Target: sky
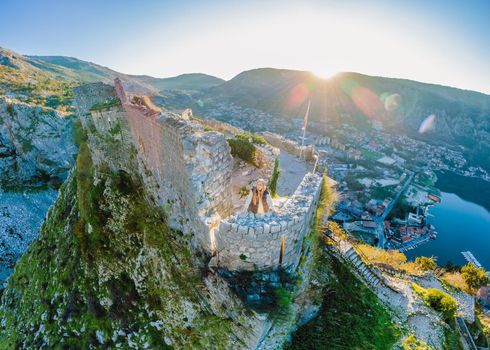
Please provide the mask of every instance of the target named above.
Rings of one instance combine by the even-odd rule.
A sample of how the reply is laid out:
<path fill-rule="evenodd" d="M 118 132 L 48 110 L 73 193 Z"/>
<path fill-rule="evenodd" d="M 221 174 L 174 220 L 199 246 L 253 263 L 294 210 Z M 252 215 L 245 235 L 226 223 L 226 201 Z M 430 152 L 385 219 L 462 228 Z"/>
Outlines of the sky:
<path fill-rule="evenodd" d="M 372 75 L 410 79 L 474 90 L 490 94 L 490 0 L 446 1 L 399 0 L 379 1 L 346 0 L 342 1 L 293 1 L 281 0 L 216 1 L 110 0 L 101 1 L 91 0 L 77 1 L 65 0 L 0 0 L 0 45 L 23 54 L 70 56 L 100 64 L 127 74 L 144 74 L 160 77 L 174 76 L 182 73 L 201 72 L 217 76 L 227 80 L 245 70 L 267 67 L 308 70 L 322 77 L 328 77 L 340 71 L 352 71 Z"/>

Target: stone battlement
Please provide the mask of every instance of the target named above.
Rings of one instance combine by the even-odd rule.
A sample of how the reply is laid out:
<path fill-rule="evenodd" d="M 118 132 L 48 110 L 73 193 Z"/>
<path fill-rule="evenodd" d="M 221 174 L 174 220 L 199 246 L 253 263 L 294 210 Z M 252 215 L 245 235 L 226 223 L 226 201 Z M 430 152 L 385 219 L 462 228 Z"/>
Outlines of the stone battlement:
<path fill-rule="evenodd" d="M 285 150 L 289 153 L 302 158 L 308 161 L 314 160 L 315 152 L 315 148 L 311 145 L 302 147 L 296 142 L 287 139 L 280 135 L 274 133 L 268 132 L 262 132 L 261 134 L 267 142 L 268 142 L 273 146 Z"/>
<path fill-rule="evenodd" d="M 260 215 L 256 215 L 249 213 L 241 213 L 222 221 L 220 226 L 216 233 L 217 264 L 232 270 L 245 270 L 266 269 L 281 266 L 287 270 L 294 270 L 299 262 L 303 240 L 305 236 L 309 231 L 311 223 L 314 217 L 321 189 L 322 179 L 319 175 L 308 173 L 294 193 L 279 211 Z"/>

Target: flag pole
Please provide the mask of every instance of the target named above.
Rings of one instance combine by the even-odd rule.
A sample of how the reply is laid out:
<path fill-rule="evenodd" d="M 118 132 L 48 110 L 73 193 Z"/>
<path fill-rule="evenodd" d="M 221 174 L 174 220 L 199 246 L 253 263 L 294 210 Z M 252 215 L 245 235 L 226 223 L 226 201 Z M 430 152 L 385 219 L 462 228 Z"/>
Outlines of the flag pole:
<path fill-rule="evenodd" d="M 309 98 L 307 109 L 304 118 L 303 130 L 302 141 L 300 152 L 300 158 L 301 160 L 302 156 L 304 145 L 305 135 L 307 123 L 310 107 L 311 101 Z"/>

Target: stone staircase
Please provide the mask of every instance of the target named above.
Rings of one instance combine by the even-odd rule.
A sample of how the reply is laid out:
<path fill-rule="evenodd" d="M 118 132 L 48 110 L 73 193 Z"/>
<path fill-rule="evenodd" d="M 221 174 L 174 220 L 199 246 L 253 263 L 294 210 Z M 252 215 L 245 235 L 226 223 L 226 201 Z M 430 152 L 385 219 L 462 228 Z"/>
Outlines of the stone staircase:
<path fill-rule="evenodd" d="M 356 271 L 365 282 L 371 286 L 375 287 L 383 282 L 380 276 L 376 274 L 373 270 L 364 263 L 360 256 L 352 246 L 342 252 L 343 259 L 352 265 Z"/>
<path fill-rule="evenodd" d="M 349 265 L 353 268 L 353 272 L 357 274 L 360 279 L 369 287 L 376 288 L 381 285 L 383 287 L 389 288 L 393 291 L 398 293 L 398 291 L 385 281 L 381 273 L 374 268 L 366 264 L 363 260 L 361 256 L 356 250 L 352 244 L 344 240 L 330 237 L 336 242 L 336 245 L 331 245 L 331 253 L 338 259 Z"/>

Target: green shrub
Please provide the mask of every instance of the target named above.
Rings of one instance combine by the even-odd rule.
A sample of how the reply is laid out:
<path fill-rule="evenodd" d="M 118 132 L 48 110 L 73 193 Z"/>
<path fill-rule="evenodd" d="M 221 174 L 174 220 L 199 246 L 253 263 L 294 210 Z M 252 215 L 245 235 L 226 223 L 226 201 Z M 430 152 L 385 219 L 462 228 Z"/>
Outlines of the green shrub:
<path fill-rule="evenodd" d="M 335 277 L 331 278 L 324 292 L 323 303 L 317 317 L 299 328 L 293 336 L 291 345 L 284 347 L 289 350 L 303 350 L 323 349 L 328 350 L 363 349 L 391 350 L 399 338 L 400 330 L 391 320 L 390 314 L 379 304 L 377 296 L 366 287 L 350 272 L 346 266 L 334 259 L 332 265 Z"/>
<path fill-rule="evenodd" d="M 463 278 L 468 286 L 473 290 L 477 290 L 483 285 L 487 284 L 489 282 L 489 278 L 487 275 L 485 270 L 481 268 L 478 268 L 471 263 L 469 263 L 461 269 L 461 273 Z"/>
<path fill-rule="evenodd" d="M 91 111 L 108 109 L 120 105 L 120 100 L 117 98 L 115 97 L 108 100 L 101 102 L 95 103 L 90 109 Z"/>
<path fill-rule="evenodd" d="M 23 153 L 27 153 L 31 151 L 33 149 L 33 145 L 32 144 L 29 140 L 25 139 L 22 142 L 22 151 Z"/>
<path fill-rule="evenodd" d="M 275 160 L 273 173 L 272 174 L 267 186 L 272 197 L 275 197 L 277 194 L 277 187 L 278 179 L 280 175 L 280 171 L 279 166 L 280 168 L 280 161 L 278 156 Z"/>
<path fill-rule="evenodd" d="M 248 137 L 241 135 L 237 135 L 233 138 L 227 140 L 231 148 L 231 153 L 233 157 L 237 157 L 252 165 L 257 166 L 254 159 L 256 148 L 253 143 L 249 141 Z"/>
<path fill-rule="evenodd" d="M 424 288 L 420 286 L 413 282 L 412 286 L 415 292 L 422 297 L 426 304 L 435 310 L 442 313 L 445 319 L 448 320 L 453 319 L 457 310 L 457 303 L 455 299 L 448 294 L 438 289 L 434 288 Z"/>
<path fill-rule="evenodd" d="M 270 313 L 269 317 L 273 320 L 278 321 L 287 320 L 289 317 L 292 311 L 293 292 L 284 287 L 279 287 L 274 290 L 275 301 L 274 310 Z"/>
<path fill-rule="evenodd" d="M 72 136 L 74 144 L 80 147 L 81 144 L 87 140 L 87 136 L 85 131 L 83 128 L 80 120 L 78 120 L 73 123 Z"/>
<path fill-rule="evenodd" d="M 426 343 L 416 338 L 414 334 L 410 334 L 409 336 L 404 339 L 402 343 L 403 349 L 404 350 L 433 350 L 433 348 L 431 347 Z"/>
<path fill-rule="evenodd" d="M 423 257 L 417 257 L 415 261 L 420 267 L 422 270 L 427 271 L 431 271 L 436 269 L 437 267 L 437 265 L 435 259 L 432 257 L 425 257 L 421 256 Z"/>
<path fill-rule="evenodd" d="M 7 105 L 7 111 L 10 116 L 13 117 L 16 115 L 15 108 L 14 110 L 13 104 L 9 103 Z"/>

